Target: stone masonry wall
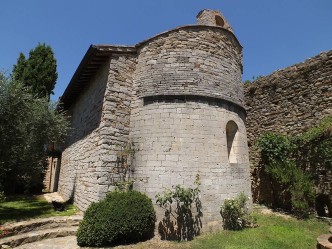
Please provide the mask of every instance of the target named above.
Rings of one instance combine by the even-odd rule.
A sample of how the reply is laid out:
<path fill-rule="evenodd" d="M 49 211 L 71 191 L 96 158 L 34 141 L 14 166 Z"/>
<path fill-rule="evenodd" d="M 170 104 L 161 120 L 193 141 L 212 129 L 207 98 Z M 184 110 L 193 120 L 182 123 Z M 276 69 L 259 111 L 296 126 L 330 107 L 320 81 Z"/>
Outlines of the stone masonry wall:
<path fill-rule="evenodd" d="M 260 78 L 250 84 L 245 84 L 245 103 L 248 115 L 246 122 L 250 151 L 251 170 L 253 183 L 252 187 L 253 191 L 254 199 L 259 202 L 274 203 L 270 181 L 267 177 L 260 169 L 259 160 L 259 155 L 254 151 L 253 147 L 255 140 L 265 132 L 270 131 L 291 135 L 303 132 L 318 124 L 323 117 L 332 115 L 332 51 L 322 53 L 317 56 L 295 65 L 275 72 L 268 76 Z M 326 185 L 332 182 L 331 172 L 327 172 L 328 177 L 320 177 L 325 180 L 319 184 L 330 190 L 330 195 L 332 195 L 332 187 Z"/>
<path fill-rule="evenodd" d="M 65 149 L 62 153 L 60 175 L 59 187 L 58 191 L 64 199 L 75 197 L 74 201 L 80 201 L 77 204 L 79 208 L 85 207 L 89 202 L 90 195 L 95 194 L 97 199 L 98 190 L 94 188 L 93 176 L 95 173 L 94 168 L 103 163 L 99 161 L 100 147 L 97 142 L 100 140 L 100 129 L 98 129 L 101 121 L 101 114 L 108 75 L 109 67 L 109 61 L 101 68 L 89 86 L 71 108 L 68 112 L 71 117 L 71 122 L 72 130 Z M 91 178 L 90 182 L 88 181 L 83 181 L 84 177 Z M 80 192 L 86 192 L 87 194 L 81 198 Z M 90 130 L 90 134 L 86 132 Z"/>
<path fill-rule="evenodd" d="M 241 82 L 242 68 L 242 47 L 232 32 L 221 27 L 197 25 L 181 27 L 156 36 L 136 45 L 137 55 L 133 49 L 126 52 L 123 48 L 108 50 L 106 45 L 99 48 L 105 56 L 110 56 L 109 60 L 99 71 L 70 109 L 74 129 L 62 156 L 62 161 L 59 192 L 66 200 L 74 195 L 74 202 L 81 210 L 85 210 L 90 203 L 102 199 L 105 195 L 123 175 L 119 166 L 119 151 L 126 146 L 132 145 L 135 152 L 132 163 L 131 177 L 135 180 L 134 188 L 147 194 L 155 202 L 155 196 L 173 185 L 180 184 L 188 187 L 193 185 L 197 173 L 201 177 L 201 199 L 203 207 L 203 230 L 220 229 L 221 225 L 220 206 L 226 198 L 231 198 L 243 191 L 251 197 L 248 150 L 245 124 L 245 110 L 243 106 L 243 86 Z M 157 208 L 158 220 L 163 219 L 162 210 Z"/>
<path fill-rule="evenodd" d="M 132 116 L 132 126 L 131 139 L 135 147 L 134 176 L 136 180 L 134 188 L 146 193 L 155 202 L 155 196 L 163 190 L 179 184 L 183 186 L 192 187 L 197 173 L 201 178 L 201 196 L 203 217 L 202 219 L 204 231 L 219 229 L 221 224 L 220 207 L 225 199 L 234 197 L 242 191 L 251 197 L 250 186 L 248 150 L 246 140 L 246 130 L 242 117 L 226 104 L 221 107 L 208 104 L 188 101 L 183 103 L 156 102 L 140 107 L 136 116 Z M 239 128 L 234 144 L 237 155 L 237 164 L 229 164 L 226 139 L 226 123 L 231 120 L 235 121 Z M 163 215 L 162 210 L 158 210 L 160 219 Z"/>
<path fill-rule="evenodd" d="M 140 96 L 171 95 L 177 95 L 181 94 L 209 96 L 226 99 L 243 106 L 243 92 L 241 80 L 242 74 L 242 48 L 232 33 L 221 28 L 204 26 L 194 27 L 189 26 L 165 33 L 149 41 L 139 50 L 138 61 L 136 72 L 136 80 L 145 83 L 138 86 L 137 93 Z"/>
<path fill-rule="evenodd" d="M 105 159 L 107 170 L 107 177 L 106 174 L 100 182 L 107 181 L 108 186 L 112 186 L 123 177 L 122 173 L 117 164 L 118 152 L 129 145 L 130 120 L 131 110 L 131 103 L 133 95 L 132 83 L 133 79 L 133 75 L 136 65 L 136 57 L 133 55 L 112 56 L 109 74 L 109 80 L 106 88 L 103 110 L 103 125 L 101 135 L 101 141 L 103 148 L 105 151 Z"/>
<path fill-rule="evenodd" d="M 205 25 L 220 26 L 232 32 L 233 32 L 232 28 L 226 20 L 224 16 L 219 12 L 221 11 L 213 10 L 203 10 L 197 14 L 197 23 L 200 25 Z"/>
<path fill-rule="evenodd" d="M 133 176 L 135 180 L 134 189 L 144 192 L 155 202 L 155 196 L 164 190 L 178 184 L 189 187 L 193 185 L 197 173 L 201 178 L 201 199 L 203 207 L 203 231 L 220 229 L 221 224 L 220 207 L 225 199 L 234 197 L 242 191 L 251 196 L 250 187 L 248 150 L 244 123 L 245 112 L 242 106 L 243 91 L 241 81 L 242 54 L 240 46 L 233 34 L 220 28 L 210 29 L 200 26 L 182 28 L 157 36 L 141 46 L 138 52 L 137 63 L 133 81 L 133 96 L 131 108 L 130 141 L 134 145 L 135 153 L 133 164 L 134 170 Z M 229 160 L 226 133 L 226 126 L 229 121 L 234 121 L 239 128 L 233 144 L 238 163 L 231 164 Z M 162 219 L 163 215 L 162 210 L 156 207 L 158 220 Z"/>
<path fill-rule="evenodd" d="M 73 134 L 68 142 L 70 146 L 65 149 L 62 154 L 62 161 L 59 188 L 59 192 L 66 200 L 74 195 L 74 202 L 81 210 L 85 210 L 90 203 L 97 201 L 104 197 L 116 177 L 113 170 L 116 166 L 116 152 L 118 143 L 127 143 L 130 112 L 131 85 L 134 59 L 130 55 L 122 56 L 114 55 L 99 71 L 91 84 L 80 97 L 76 104 L 71 108 L 72 118 Z M 94 119 L 89 118 L 92 114 Z M 86 134 L 87 130 L 92 132 Z"/>

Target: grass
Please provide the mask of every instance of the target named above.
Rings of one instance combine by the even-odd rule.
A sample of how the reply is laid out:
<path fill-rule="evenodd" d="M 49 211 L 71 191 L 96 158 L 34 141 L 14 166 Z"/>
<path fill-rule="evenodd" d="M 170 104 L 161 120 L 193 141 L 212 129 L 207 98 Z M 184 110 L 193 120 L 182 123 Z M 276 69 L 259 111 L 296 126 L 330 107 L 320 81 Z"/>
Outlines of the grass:
<path fill-rule="evenodd" d="M 0 225 L 6 222 L 13 221 L 20 221 L 29 219 L 34 218 L 44 218 L 54 216 L 67 216 L 75 214 L 79 210 L 73 205 L 68 205 L 65 211 L 61 212 L 55 211 L 54 210 L 51 204 L 46 201 L 43 197 L 37 196 L 12 196 L 10 197 L 6 197 L 5 201 L 0 203 Z"/>
<path fill-rule="evenodd" d="M 300 220 L 278 216 L 274 214 L 262 214 L 257 212 L 253 214 L 257 218 L 258 228 L 245 229 L 241 231 L 223 231 L 219 233 L 204 235 L 198 237 L 192 241 L 188 242 L 168 242 L 153 239 L 149 241 L 123 247 L 124 248 L 143 249 L 152 248 L 167 249 L 171 248 L 184 249 L 275 249 L 280 248 L 286 249 L 288 248 L 297 249 L 309 249 L 316 247 L 316 238 L 322 234 L 328 233 L 329 223 L 314 219 Z M 73 205 L 69 205 L 66 211 L 62 212 L 58 212 L 54 211 L 52 206 L 41 197 L 27 196 L 17 196 L 7 198 L 6 202 L 0 203 L 0 224 L 9 221 L 18 221 L 33 218 L 56 216 L 63 216 L 75 214 L 77 210 Z"/>
<path fill-rule="evenodd" d="M 115 248 L 120 249 L 150 249 L 154 248 L 165 249 L 251 249 L 309 249 L 316 248 L 316 238 L 322 234 L 328 233 L 329 224 L 323 221 L 319 221 L 315 219 L 299 220 L 289 217 L 283 217 L 272 214 L 262 214 L 257 212 L 253 215 L 257 218 L 258 227 L 245 229 L 241 231 L 224 231 L 213 234 L 202 235 L 189 242 L 171 242 L 152 240 L 128 246 L 120 246 Z"/>
<path fill-rule="evenodd" d="M 287 219 L 274 215 L 255 214 L 259 227 L 250 229 L 245 229 L 241 231 L 223 231 L 217 234 L 207 235 L 199 237 L 193 241 L 190 248 L 195 249 L 213 248 L 218 249 L 259 249 L 290 248 L 297 249 L 316 248 L 316 238 L 321 234 L 327 233 L 329 227 L 328 223 L 315 220 L 317 219 L 299 220 L 292 218 Z"/>

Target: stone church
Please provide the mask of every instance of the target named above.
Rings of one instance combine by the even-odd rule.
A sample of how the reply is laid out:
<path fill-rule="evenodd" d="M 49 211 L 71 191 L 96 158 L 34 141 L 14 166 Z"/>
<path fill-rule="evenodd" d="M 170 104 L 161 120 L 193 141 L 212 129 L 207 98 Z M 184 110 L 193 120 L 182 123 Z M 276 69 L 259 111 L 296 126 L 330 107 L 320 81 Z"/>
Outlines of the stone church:
<path fill-rule="evenodd" d="M 74 202 L 81 210 L 85 210 L 91 202 L 98 201 L 120 181 L 131 179 L 133 183 L 133 189 L 146 193 L 155 202 L 155 196 L 166 189 L 178 184 L 192 188 L 196 175 L 201 178 L 200 194 L 203 215 L 202 222 L 206 230 L 221 225 L 220 207 L 225 199 L 234 197 L 242 192 L 251 197 L 248 150 L 245 122 L 246 114 L 243 97 L 242 70 L 242 47 L 228 22 L 219 11 L 203 10 L 197 15 L 197 24 L 179 27 L 159 34 L 134 46 L 91 45 L 82 60 L 61 98 L 64 110 L 70 115 L 72 131 L 65 145 L 55 149 L 59 151 L 59 155 L 50 159 L 50 166 L 46 185 L 50 191 L 57 191 L 66 199 L 73 198 Z M 119 157 L 126 151 L 130 151 L 125 163 Z"/>

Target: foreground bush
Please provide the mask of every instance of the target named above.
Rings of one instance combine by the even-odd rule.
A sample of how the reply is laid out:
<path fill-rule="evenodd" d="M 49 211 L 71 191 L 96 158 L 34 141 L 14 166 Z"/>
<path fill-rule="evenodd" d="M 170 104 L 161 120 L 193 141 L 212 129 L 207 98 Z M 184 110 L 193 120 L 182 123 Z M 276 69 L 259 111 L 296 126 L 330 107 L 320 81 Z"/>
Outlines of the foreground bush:
<path fill-rule="evenodd" d="M 120 192 L 116 191 L 108 194 L 105 199 L 97 203 L 92 203 L 86 211 L 83 220 L 80 224 L 77 234 L 77 241 L 79 246 L 99 246 L 112 245 L 122 243 L 131 243 L 145 240 L 151 238 L 153 235 L 156 218 L 154 209 L 151 200 L 145 195 L 136 191 Z"/>
<path fill-rule="evenodd" d="M 195 184 L 195 188 L 185 187 L 179 185 L 173 186 L 173 189 L 168 189 L 156 196 L 156 203 L 165 210 L 164 218 L 159 223 L 158 230 L 162 240 L 176 240 L 180 241 L 191 240 L 196 236 L 199 235 L 202 227 L 201 217 L 203 216 L 201 203 L 199 196 L 200 191 L 199 187 L 201 184 L 199 174 L 197 174 L 194 184 Z"/>
<path fill-rule="evenodd" d="M 237 197 L 233 199 L 225 200 L 223 205 L 221 206 L 221 210 L 220 212 L 223 219 L 223 223 L 224 229 L 229 230 L 240 230 L 246 227 L 248 227 L 253 226 L 255 222 L 251 216 L 249 215 L 247 206 L 246 205 L 248 198 L 244 193 L 240 193 Z"/>

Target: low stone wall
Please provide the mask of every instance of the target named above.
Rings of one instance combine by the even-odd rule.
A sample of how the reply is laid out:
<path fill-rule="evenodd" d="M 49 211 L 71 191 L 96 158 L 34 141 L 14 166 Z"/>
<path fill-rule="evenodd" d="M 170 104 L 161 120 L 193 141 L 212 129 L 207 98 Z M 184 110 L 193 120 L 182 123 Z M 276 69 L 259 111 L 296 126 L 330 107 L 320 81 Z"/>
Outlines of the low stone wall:
<path fill-rule="evenodd" d="M 286 196 L 279 192 L 277 185 L 274 185 L 269 177 L 264 174 L 261 169 L 259 154 L 254 149 L 254 145 L 257 138 L 267 131 L 276 132 L 289 135 L 298 134 L 305 131 L 318 124 L 323 117 L 332 115 L 332 51 L 328 51 L 320 54 L 303 62 L 275 72 L 268 76 L 262 77 L 251 83 L 245 84 L 244 88 L 245 96 L 245 104 L 247 111 L 247 118 L 246 122 L 250 152 L 251 171 L 253 195 L 255 201 L 273 204 L 285 204 L 285 200 Z M 317 193 L 323 192 L 332 196 L 332 171 L 327 171 L 318 176 L 319 180 L 317 183 Z"/>
<path fill-rule="evenodd" d="M 317 239 L 317 249 L 332 249 L 332 234 L 330 233 L 331 234 L 326 234 L 320 235 Z"/>

